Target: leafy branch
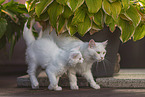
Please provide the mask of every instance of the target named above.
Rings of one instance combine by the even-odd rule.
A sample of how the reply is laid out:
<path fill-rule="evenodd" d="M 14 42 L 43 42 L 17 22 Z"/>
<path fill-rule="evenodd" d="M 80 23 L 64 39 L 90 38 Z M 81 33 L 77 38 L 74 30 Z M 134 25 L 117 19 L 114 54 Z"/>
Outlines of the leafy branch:
<path fill-rule="evenodd" d="M 1 0 L 0 3 L 0 49 L 4 47 L 8 41 L 9 45 L 10 43 L 10 56 L 11 56 L 16 42 L 18 41 L 22 34 L 23 28 L 23 26 L 26 20 L 26 18 L 24 14 L 25 13 L 27 13 L 27 8 L 26 10 L 25 5 L 21 4 L 19 4 L 19 3 L 12 0 L 10 2 L 3 4 L 5 1 L 6 0 Z"/>
<path fill-rule="evenodd" d="M 25 4 L 30 16 L 30 18 L 34 18 L 39 22 L 46 22 L 50 24 L 56 31 L 59 34 L 63 33 L 67 31 L 70 35 L 74 35 L 77 31 L 81 36 L 84 36 L 88 31 L 91 34 L 100 30 L 104 27 L 104 23 L 108 26 L 112 32 L 114 31 L 116 26 L 120 27 L 121 33 L 121 37 L 120 37 L 123 42 L 125 42 L 131 38 L 132 36 L 135 41 L 140 39 L 144 37 L 145 35 L 145 29 L 144 25 L 145 19 L 145 1 L 143 0 L 28 0 Z M 143 30 L 138 30 L 138 29 L 142 29 Z"/>

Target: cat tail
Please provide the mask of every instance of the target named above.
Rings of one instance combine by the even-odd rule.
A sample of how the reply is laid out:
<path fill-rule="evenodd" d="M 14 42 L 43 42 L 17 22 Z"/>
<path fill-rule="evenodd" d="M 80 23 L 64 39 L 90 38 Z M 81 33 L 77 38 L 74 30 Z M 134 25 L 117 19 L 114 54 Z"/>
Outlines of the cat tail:
<path fill-rule="evenodd" d="M 32 18 L 30 25 L 30 29 L 28 29 L 27 24 L 28 21 L 25 23 L 23 33 L 23 37 L 26 42 L 27 47 L 28 46 L 33 42 L 35 41 L 35 38 L 32 32 L 32 28 L 35 22 L 34 18 L 33 20 Z"/>

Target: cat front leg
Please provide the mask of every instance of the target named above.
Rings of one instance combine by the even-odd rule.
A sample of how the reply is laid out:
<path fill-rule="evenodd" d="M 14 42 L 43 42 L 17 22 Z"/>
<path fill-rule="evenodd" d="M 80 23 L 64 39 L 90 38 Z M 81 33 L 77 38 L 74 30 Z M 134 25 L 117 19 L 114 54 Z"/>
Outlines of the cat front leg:
<path fill-rule="evenodd" d="M 68 73 L 68 75 L 70 83 L 70 88 L 73 90 L 78 90 L 79 88 L 77 84 L 77 81 L 76 72 L 72 70 L 69 70 Z"/>
<path fill-rule="evenodd" d="M 50 85 L 48 87 L 49 90 L 61 91 L 62 89 L 62 88 L 58 86 L 57 78 L 56 77 L 55 73 L 52 72 L 48 69 L 46 69 L 46 73 L 49 79 Z"/>
<path fill-rule="evenodd" d="M 39 85 L 38 81 L 36 77 L 36 69 L 37 67 L 35 63 L 30 63 L 28 66 L 28 70 L 27 71 L 30 78 L 32 89 L 39 89 Z"/>
<path fill-rule="evenodd" d="M 100 89 L 100 86 L 97 84 L 96 83 L 93 78 L 91 71 L 92 70 L 89 70 L 85 72 L 81 75 L 85 77 L 88 82 L 89 82 L 91 87 L 95 89 Z"/>

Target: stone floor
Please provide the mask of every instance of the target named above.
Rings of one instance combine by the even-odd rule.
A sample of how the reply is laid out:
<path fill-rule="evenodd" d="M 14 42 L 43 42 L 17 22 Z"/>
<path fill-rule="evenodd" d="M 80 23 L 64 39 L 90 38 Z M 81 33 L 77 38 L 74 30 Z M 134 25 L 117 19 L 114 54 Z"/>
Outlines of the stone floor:
<path fill-rule="evenodd" d="M 121 69 L 119 73 L 113 75 L 115 76 L 111 77 L 97 78 L 96 77 L 96 82 L 101 85 L 102 88 L 145 88 L 145 69 Z M 17 86 L 20 87 L 26 87 L 30 86 L 30 81 L 28 75 L 26 75 L 24 76 L 18 77 L 17 80 Z M 48 86 L 49 84 L 49 82 L 47 77 L 45 73 L 43 71 L 39 76 L 38 78 L 40 86 Z M 63 76 L 60 80 L 59 85 L 62 86 L 69 86 L 69 82 L 67 77 L 65 76 Z M 81 86 L 89 86 L 89 85 L 86 80 L 82 77 L 78 77 L 78 85 Z"/>
<path fill-rule="evenodd" d="M 76 91 L 72 90 L 71 91 L 69 87 L 64 86 L 62 91 L 50 91 L 46 88 L 48 87 L 40 87 L 40 89 L 36 90 L 32 90 L 31 87 L 25 87 L 21 88 L 17 87 L 17 81 L 19 81 L 15 79 L 20 78 L 22 77 L 18 77 L 23 74 L 18 74 L 0 75 L 0 97 L 145 97 L 145 89 L 128 89 L 120 88 L 122 89 L 114 88 L 102 88 L 98 90 L 93 89 L 87 86 L 86 87 L 82 86 L 81 86 L 79 90 Z M 140 70 L 121 70 L 119 74 L 121 75 L 122 74 L 137 74 L 141 75 L 140 74 L 144 76 L 144 70 L 138 69 Z M 142 78 L 143 80 L 142 76 L 140 79 Z M 131 77 L 130 75 L 129 77 Z M 137 77 L 136 78 L 137 80 Z"/>

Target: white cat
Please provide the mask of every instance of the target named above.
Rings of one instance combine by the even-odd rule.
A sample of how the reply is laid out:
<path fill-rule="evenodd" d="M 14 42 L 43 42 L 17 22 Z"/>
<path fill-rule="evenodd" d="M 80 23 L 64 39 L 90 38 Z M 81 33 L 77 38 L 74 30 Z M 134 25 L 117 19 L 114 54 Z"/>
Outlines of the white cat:
<path fill-rule="evenodd" d="M 41 31 L 40 36 L 41 37 L 48 37 L 52 39 L 52 40 L 56 42 L 57 45 L 61 48 L 65 50 L 70 50 L 70 49 L 75 47 L 80 46 L 80 50 L 82 54 L 84 59 L 83 63 L 75 66 L 76 67 L 71 67 L 68 71 L 68 76 L 70 81 L 70 85 L 71 89 L 72 89 L 76 90 L 80 88 L 78 87 L 77 82 L 76 73 L 78 73 L 85 77 L 90 84 L 91 87 L 95 89 L 100 89 L 100 86 L 97 84 L 96 83 L 93 78 L 91 71 L 92 64 L 96 61 L 100 62 L 100 61 L 104 60 L 104 58 L 106 54 L 106 50 L 105 50 L 107 43 L 107 41 L 103 42 L 96 42 L 92 39 L 88 42 L 83 42 L 79 39 L 78 38 L 69 36 L 67 33 L 62 34 L 57 36 L 56 32 L 55 31 L 54 29 L 51 33 L 52 34 L 47 34 L 51 32 L 48 29 L 48 31 L 50 32 L 42 33 Z M 46 28 L 49 29 L 49 28 L 50 27 Z"/>
<path fill-rule="evenodd" d="M 42 70 L 41 69 L 42 68 L 45 69 L 47 75 L 49 79 L 50 84 L 48 88 L 50 90 L 61 90 L 63 89 L 59 86 L 58 85 L 59 77 L 66 72 L 69 67 L 73 67 L 78 64 L 83 62 L 83 59 L 81 54 L 79 50 L 79 47 L 74 47 L 74 48 L 67 51 L 60 49 L 53 41 L 48 38 L 40 38 L 36 40 L 35 39 L 32 33 L 32 29 L 33 21 L 31 21 L 31 26 L 29 30 L 27 27 L 27 23 L 25 23 L 24 29 L 23 36 L 25 40 L 27 45 L 26 56 L 26 60 L 28 64 L 28 71 L 27 71 L 30 77 L 31 84 L 33 89 L 35 89 L 39 88 L 39 84 L 36 76 L 37 76 L 36 72 L 40 72 L 36 70 L 38 69 Z M 41 66 L 41 68 L 40 67 L 38 66 Z"/>

